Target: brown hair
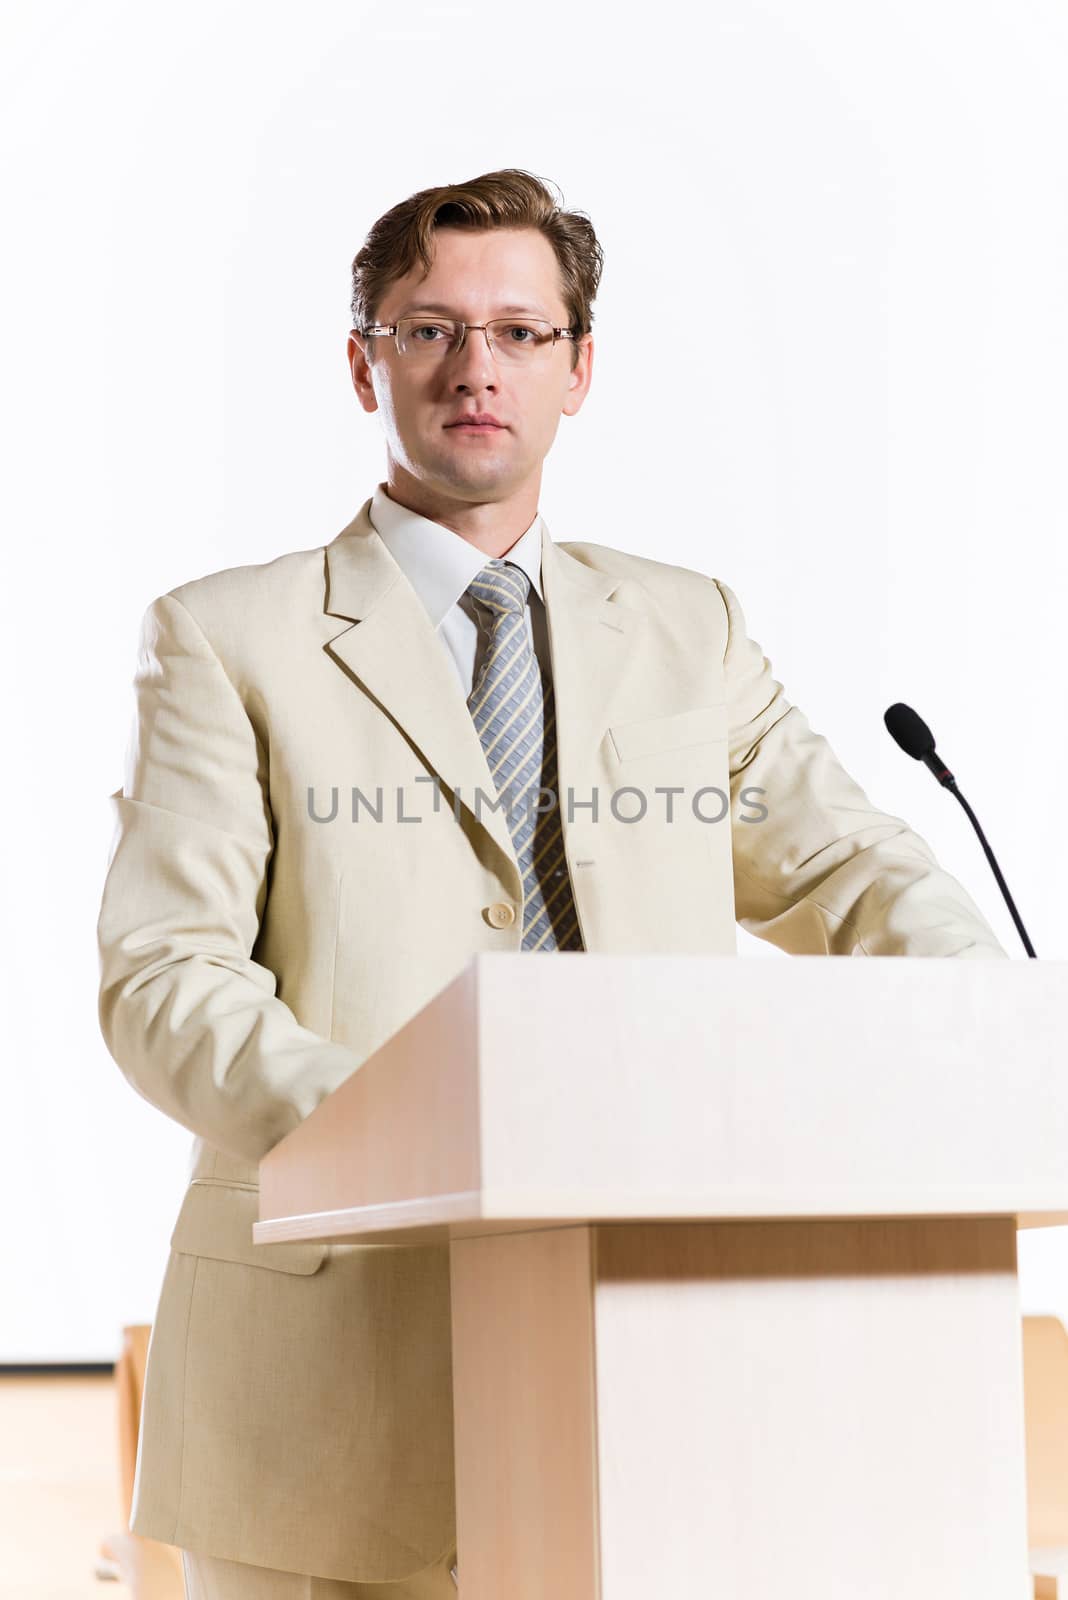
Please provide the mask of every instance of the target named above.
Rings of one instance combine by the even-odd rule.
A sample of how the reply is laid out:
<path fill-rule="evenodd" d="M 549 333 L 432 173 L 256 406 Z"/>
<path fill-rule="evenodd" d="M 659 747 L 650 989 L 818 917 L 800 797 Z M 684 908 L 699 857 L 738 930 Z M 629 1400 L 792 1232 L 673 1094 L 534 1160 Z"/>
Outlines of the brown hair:
<path fill-rule="evenodd" d="M 560 270 L 561 286 L 570 326 L 577 340 L 592 330 L 592 308 L 603 266 L 603 252 L 585 212 L 563 210 L 542 180 L 523 169 L 509 168 L 487 173 L 467 181 L 424 189 L 401 201 L 374 223 L 352 264 L 351 324 L 358 333 L 375 322 L 377 305 L 391 283 L 405 276 L 419 259 L 428 272 L 433 262 L 432 235 L 436 226 L 475 230 L 533 227 L 541 231 L 553 247 Z M 572 341 L 572 370 L 578 358 L 577 342 Z M 368 340 L 368 360 L 372 360 L 376 339 Z"/>

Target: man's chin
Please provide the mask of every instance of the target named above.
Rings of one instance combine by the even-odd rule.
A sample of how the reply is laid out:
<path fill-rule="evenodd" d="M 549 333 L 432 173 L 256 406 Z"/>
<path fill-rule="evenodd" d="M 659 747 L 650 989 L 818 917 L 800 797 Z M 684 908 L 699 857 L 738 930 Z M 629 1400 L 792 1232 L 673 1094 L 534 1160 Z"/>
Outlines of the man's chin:
<path fill-rule="evenodd" d="M 490 459 L 487 452 L 485 459 L 459 459 L 454 455 L 436 459 L 432 469 L 433 474 L 445 482 L 456 487 L 492 487 L 506 490 L 515 480 L 514 464 L 500 459 Z"/>

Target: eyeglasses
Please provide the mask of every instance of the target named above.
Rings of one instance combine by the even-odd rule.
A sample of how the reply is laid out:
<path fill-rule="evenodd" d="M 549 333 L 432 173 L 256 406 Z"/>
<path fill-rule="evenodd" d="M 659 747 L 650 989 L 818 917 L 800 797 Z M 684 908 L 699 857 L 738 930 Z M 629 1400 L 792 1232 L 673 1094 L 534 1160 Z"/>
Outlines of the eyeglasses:
<path fill-rule="evenodd" d="M 404 317 L 397 324 L 374 326 L 361 330 L 363 336 L 394 336 L 398 353 L 407 359 L 438 362 L 447 354 L 458 353 L 463 347 L 467 331 L 484 331 L 491 356 L 519 366 L 536 366 L 546 359 L 558 339 L 574 340 L 576 336 L 571 329 L 554 327 L 546 320 L 523 318 L 495 319 L 484 325 L 469 325 L 455 319 Z"/>

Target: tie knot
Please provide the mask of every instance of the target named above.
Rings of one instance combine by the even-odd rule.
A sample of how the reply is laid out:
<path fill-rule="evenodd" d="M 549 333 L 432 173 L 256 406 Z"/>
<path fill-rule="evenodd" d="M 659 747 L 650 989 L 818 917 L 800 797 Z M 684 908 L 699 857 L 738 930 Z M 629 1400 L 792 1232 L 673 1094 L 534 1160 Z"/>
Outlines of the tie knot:
<path fill-rule="evenodd" d="M 468 586 L 468 592 L 474 600 L 488 609 L 495 618 L 510 614 L 521 614 L 525 606 L 530 586 L 530 578 L 519 566 L 499 558 L 494 558 L 485 565 Z"/>

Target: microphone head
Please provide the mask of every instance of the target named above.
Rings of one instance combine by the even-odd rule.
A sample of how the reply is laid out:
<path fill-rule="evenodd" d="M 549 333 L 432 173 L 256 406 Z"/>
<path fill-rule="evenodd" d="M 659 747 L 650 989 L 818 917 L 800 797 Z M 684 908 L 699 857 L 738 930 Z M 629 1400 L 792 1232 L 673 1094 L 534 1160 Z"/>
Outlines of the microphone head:
<path fill-rule="evenodd" d="M 914 759 L 921 760 L 935 750 L 934 736 L 922 718 L 910 707 L 903 703 L 895 703 L 884 714 L 884 722 L 889 732 L 899 746 Z"/>

